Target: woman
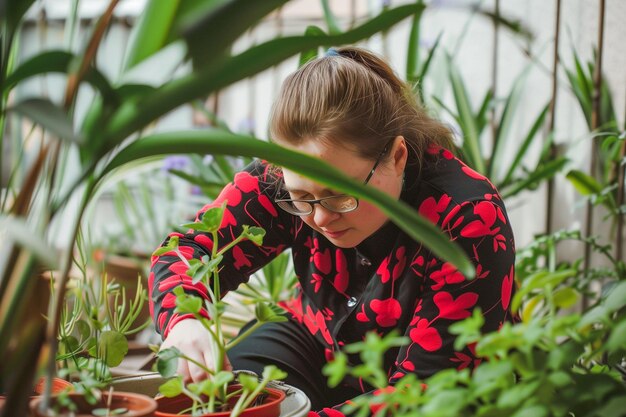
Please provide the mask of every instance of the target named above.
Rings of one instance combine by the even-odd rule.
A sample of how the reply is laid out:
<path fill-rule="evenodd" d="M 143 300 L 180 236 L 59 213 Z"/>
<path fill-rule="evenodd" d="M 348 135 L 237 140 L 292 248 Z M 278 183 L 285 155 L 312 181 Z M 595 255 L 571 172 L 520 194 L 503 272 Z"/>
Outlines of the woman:
<path fill-rule="evenodd" d="M 267 233 L 261 248 L 245 241 L 228 254 L 221 272 L 222 288 L 232 290 L 285 249 L 291 248 L 299 283 L 297 296 L 283 304 L 290 321 L 266 324 L 229 352 L 230 367 L 260 372 L 266 364 L 274 363 L 289 374 L 286 382 L 303 390 L 321 415 L 370 389 L 360 380 L 347 380 L 335 389 L 329 389 L 320 370 L 338 348 L 361 340 L 369 330 L 385 334 L 396 328 L 410 339 L 409 344 L 390 352 L 384 360 L 391 384 L 409 372 L 425 378 L 442 369 L 473 367 L 479 363 L 471 347 L 455 352 L 453 335 L 448 331 L 450 325 L 471 315 L 473 308 L 480 308 L 485 320 L 484 331 L 494 331 L 511 318 L 510 307 L 514 266 L 514 241 L 504 205 L 494 185 L 453 156 L 450 130 L 428 116 L 407 87 L 384 61 L 364 49 L 348 47 L 329 50 L 327 54 L 304 65 L 285 80 L 272 112 L 270 126 L 272 139 L 279 144 L 320 158 L 348 175 L 411 205 L 461 246 L 476 266 L 476 279 L 471 281 L 400 230 L 374 205 L 336 192 L 288 170 L 271 167 L 258 160 L 239 173 L 214 202 L 200 211 L 227 201 L 227 213 L 220 232 L 222 245 L 238 234 L 242 224 L 263 226 Z M 164 340 L 163 347 L 175 346 L 191 357 L 210 366 L 211 339 L 195 319 L 174 314 L 168 291 L 159 291 L 159 282 L 176 275 L 168 267 L 178 259 L 164 256 L 153 260 L 151 279 L 153 317 Z M 208 237 L 193 232 L 180 238 L 180 245 L 189 247 L 197 257 L 210 253 Z M 181 361 L 178 372 L 195 381 L 206 377 L 197 366 Z"/>

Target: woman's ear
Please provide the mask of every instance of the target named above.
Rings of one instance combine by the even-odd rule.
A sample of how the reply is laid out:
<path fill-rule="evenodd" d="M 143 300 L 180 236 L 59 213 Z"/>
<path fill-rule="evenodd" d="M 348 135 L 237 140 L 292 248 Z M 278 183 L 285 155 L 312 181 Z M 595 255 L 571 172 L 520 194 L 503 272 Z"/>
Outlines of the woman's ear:
<path fill-rule="evenodd" d="M 398 176 L 403 175 L 406 165 L 408 157 L 408 150 L 405 138 L 402 136 L 397 136 L 394 140 L 393 144 L 390 155 L 391 154 L 393 159 L 394 169 Z"/>

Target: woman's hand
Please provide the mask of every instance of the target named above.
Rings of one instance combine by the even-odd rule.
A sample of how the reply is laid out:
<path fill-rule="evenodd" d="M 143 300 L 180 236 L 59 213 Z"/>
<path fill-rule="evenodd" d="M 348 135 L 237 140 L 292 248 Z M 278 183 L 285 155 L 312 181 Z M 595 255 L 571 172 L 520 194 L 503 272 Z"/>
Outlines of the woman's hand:
<path fill-rule="evenodd" d="M 214 359 L 216 356 L 216 348 L 212 336 L 197 319 L 186 319 L 176 324 L 169 332 L 160 349 L 175 347 L 185 356 L 205 366 L 211 370 L 215 369 Z M 177 372 L 181 376 L 187 381 L 198 382 L 207 378 L 208 374 L 200 367 L 193 363 L 179 358 Z M 222 369 L 230 370 L 233 368 L 225 354 L 224 361 Z"/>

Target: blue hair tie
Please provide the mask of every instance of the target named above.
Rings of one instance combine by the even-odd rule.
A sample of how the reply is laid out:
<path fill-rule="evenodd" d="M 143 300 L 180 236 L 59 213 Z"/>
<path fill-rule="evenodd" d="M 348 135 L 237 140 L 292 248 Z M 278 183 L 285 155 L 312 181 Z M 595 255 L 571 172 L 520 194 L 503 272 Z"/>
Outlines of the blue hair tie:
<path fill-rule="evenodd" d="M 340 56 L 339 52 L 336 49 L 332 47 L 326 51 L 325 56 L 330 57 L 336 56 Z"/>

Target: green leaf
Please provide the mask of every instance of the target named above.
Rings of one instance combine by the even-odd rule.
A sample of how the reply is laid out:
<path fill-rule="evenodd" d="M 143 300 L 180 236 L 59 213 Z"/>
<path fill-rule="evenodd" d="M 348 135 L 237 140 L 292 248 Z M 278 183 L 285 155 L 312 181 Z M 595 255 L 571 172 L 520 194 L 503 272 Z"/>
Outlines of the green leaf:
<path fill-rule="evenodd" d="M 255 307 L 255 317 L 258 321 L 262 323 L 273 322 L 279 322 L 288 321 L 284 314 L 284 310 L 277 306 L 262 302 L 258 302 Z"/>
<path fill-rule="evenodd" d="M 329 387 L 333 388 L 337 386 L 344 378 L 348 371 L 348 361 L 347 357 L 344 353 L 340 352 L 335 352 L 334 357 L 331 362 L 327 363 L 323 368 L 322 373 L 329 378 L 328 379 L 327 383 Z"/>
<path fill-rule="evenodd" d="M 164 47 L 181 0 L 149 0 L 145 6 L 138 21 L 133 27 L 129 41 L 129 46 L 126 51 L 126 55 L 124 59 L 123 70 L 125 72 Z"/>
<path fill-rule="evenodd" d="M 222 386 L 226 386 L 229 382 L 233 381 L 235 377 L 233 373 L 229 371 L 220 371 L 213 377 L 213 381 L 216 386 L 218 387 Z"/>
<path fill-rule="evenodd" d="M 574 186 L 578 192 L 584 196 L 589 196 L 595 194 L 600 194 L 602 191 L 602 186 L 594 178 L 587 174 L 581 171 L 577 170 L 572 170 L 565 176 Z"/>
<path fill-rule="evenodd" d="M 287 373 L 281 370 L 277 367 L 274 365 L 266 365 L 263 370 L 262 375 L 263 379 L 269 381 L 274 380 L 278 380 L 283 379 L 287 377 Z"/>
<path fill-rule="evenodd" d="M 254 376 L 247 374 L 243 373 L 239 373 L 237 378 L 239 383 L 243 386 L 244 389 L 250 392 L 254 391 L 257 387 L 259 384 L 258 378 Z"/>
<path fill-rule="evenodd" d="M 167 378 L 175 375 L 177 371 L 178 363 L 179 358 L 182 354 L 177 348 L 173 347 L 160 350 L 157 355 L 156 368 L 160 375 Z"/>
<path fill-rule="evenodd" d="M 626 351 L 626 320 L 623 321 L 617 324 L 610 332 L 610 334 L 605 346 L 609 352 Z"/>
<path fill-rule="evenodd" d="M 515 412 L 511 417 L 545 417 L 549 415 L 549 413 L 545 406 L 541 405 L 530 405 L 532 406 L 525 407 Z"/>
<path fill-rule="evenodd" d="M 318 47 L 314 47 L 310 49 L 302 52 L 301 51 L 298 67 L 302 66 L 309 61 L 318 57 Z M 304 36 L 328 36 L 320 27 L 314 25 L 310 25 L 305 29 Z"/>
<path fill-rule="evenodd" d="M 74 133 L 73 127 L 70 119 L 65 111 L 48 100 L 39 98 L 31 98 L 20 102 L 7 110 L 21 114 L 55 135 L 61 139 L 69 140 L 76 143 L 82 142 L 82 139 Z"/>
<path fill-rule="evenodd" d="M 6 18 L 6 23 L 8 28 L 8 32 L 12 38 L 14 32 L 16 31 L 24 15 L 35 1 L 33 0 L 8 0 L 1 3 L 0 8 L 0 18 L 3 22 Z M 3 43 L 4 41 L 4 35 L 3 37 Z"/>
<path fill-rule="evenodd" d="M 208 232 L 210 231 L 207 225 L 201 222 L 194 222 L 192 223 L 185 223 L 181 225 L 181 227 L 189 229 L 196 231 L 201 231 Z"/>
<path fill-rule="evenodd" d="M 525 89 L 525 84 L 532 65 L 527 65 L 516 79 L 506 100 L 504 108 L 499 122 L 494 140 L 493 148 L 490 157 L 490 164 L 488 177 L 495 180 L 501 178 L 499 163 L 504 160 L 503 155 L 506 149 L 510 149 L 509 144 L 514 142 L 516 138 L 512 137 L 511 133 L 514 117 L 517 113 L 517 109 Z"/>
<path fill-rule="evenodd" d="M 264 229 L 260 227 L 250 227 L 244 224 L 242 235 L 249 240 L 253 242 L 256 246 L 261 246 L 263 242 L 263 239 L 266 233 Z"/>
<path fill-rule="evenodd" d="M 218 231 L 222 222 L 223 217 L 225 208 L 223 206 L 219 207 L 213 207 L 204 212 L 202 216 L 202 222 L 206 227 L 206 231 L 211 233 Z"/>
<path fill-rule="evenodd" d="M 237 81 L 247 78 L 275 65 L 296 54 L 319 46 L 354 43 L 392 26 L 401 20 L 420 10 L 424 6 L 414 5 L 404 5 L 384 12 L 355 28 L 338 35 L 280 37 L 250 48 L 239 55 L 222 59 L 210 54 L 205 47 L 223 39 L 219 32 L 216 38 L 202 43 L 202 54 L 213 59 L 213 65 L 208 65 L 187 76 L 176 79 L 164 85 L 153 93 L 147 95 L 141 100 L 126 101 L 118 108 L 105 128 L 95 134 L 93 140 L 107 144 L 107 150 L 112 149 L 123 142 L 126 137 L 141 129 L 156 119 L 172 110 L 197 98 L 205 97 L 212 92 L 219 90 Z M 253 2 L 261 4 L 265 2 Z"/>
<path fill-rule="evenodd" d="M 159 133 L 138 139 L 115 155 L 102 172 L 101 177 L 114 169 L 132 161 L 151 156 L 181 153 L 218 154 L 237 155 L 262 158 L 306 176 L 314 178 L 319 183 L 341 192 L 354 195 L 365 200 L 376 203 L 385 214 L 410 236 L 422 243 L 440 257 L 456 266 L 466 277 L 471 278 L 475 275 L 475 266 L 469 261 L 465 252 L 429 221 L 420 216 L 414 209 L 403 203 L 392 198 L 385 193 L 372 187 L 364 186 L 323 161 L 305 154 L 286 149 L 274 144 L 244 136 L 216 130 L 192 131 Z"/>
<path fill-rule="evenodd" d="M 108 367 L 113 367 L 118 366 L 122 361 L 128 352 L 128 341 L 124 335 L 115 331 L 105 331 L 101 333 L 99 340 L 99 351 Z"/>
<path fill-rule="evenodd" d="M 4 234 L 4 239 L 12 240 L 34 255 L 42 264 L 47 266 L 52 270 L 58 270 L 59 259 L 55 256 L 56 250 L 50 245 L 46 243 L 46 239 L 41 236 L 29 225 L 23 219 L 10 216 L 6 216 L 0 213 L 0 228 Z"/>
<path fill-rule="evenodd" d="M 566 157 L 560 157 L 536 168 L 531 174 L 502 191 L 502 196 L 505 200 L 539 182 L 551 178 L 563 169 L 569 161 Z"/>
<path fill-rule="evenodd" d="M 485 173 L 486 169 L 482 153 L 480 141 L 480 135 L 469 98 L 462 78 L 451 56 L 447 55 L 448 73 L 454 96 L 456 105 L 461 123 L 461 128 L 463 132 L 463 148 L 469 159 L 467 162 L 471 167 L 480 173 Z"/>
<path fill-rule="evenodd" d="M 269 13 L 285 4 L 289 0 L 266 0 L 262 1 L 241 0 L 215 1 L 211 8 L 185 19 L 181 22 L 180 29 L 187 43 L 189 53 L 196 66 L 203 66 L 214 61 L 216 57 L 222 57 L 237 39 Z"/>
<path fill-rule="evenodd" d="M 9 91 L 16 85 L 22 81 L 31 77 L 51 73 L 68 73 L 71 63 L 78 58 L 77 56 L 66 51 L 58 50 L 53 51 L 47 51 L 30 58 L 15 69 L 12 73 L 8 75 L 3 87 L 5 93 Z M 96 68 L 90 67 L 84 77 L 84 80 L 90 84 L 101 93 L 106 102 L 117 103 L 120 101 L 117 93 L 110 84 L 107 78 L 99 71 Z"/>
<path fill-rule="evenodd" d="M 330 7 L 328 0 L 321 0 L 324 15 L 324 19 L 326 23 L 328 29 L 328 33 L 334 35 L 342 33 L 342 31 L 339 26 L 338 22 L 335 16 Z"/>
<path fill-rule="evenodd" d="M 175 311 L 180 314 L 196 314 L 200 312 L 202 308 L 203 300 L 199 297 L 187 294 L 185 294 L 176 296 L 176 307 Z"/>
<path fill-rule="evenodd" d="M 510 182 L 515 172 L 523 160 L 527 155 L 528 150 L 534 139 L 539 136 L 536 135 L 540 128 L 543 126 L 545 118 L 548 113 L 550 107 L 548 103 L 543 109 L 538 116 L 515 154 L 516 156 L 509 166 L 505 175 L 500 184 L 506 185 Z"/>
<path fill-rule="evenodd" d="M 170 398 L 175 397 L 183 393 L 183 385 L 182 377 L 178 376 L 167 381 L 159 386 L 159 392 L 166 397 Z M 162 372 L 161 375 L 165 375 Z"/>
<path fill-rule="evenodd" d="M 626 281 L 622 281 L 612 288 L 606 299 L 603 304 L 607 312 L 610 313 L 615 312 L 623 308 L 626 304 Z"/>
<path fill-rule="evenodd" d="M 602 401 L 601 405 L 596 409 L 592 411 L 592 416 L 603 417 L 624 417 L 624 404 L 626 404 L 626 395 L 622 394 L 620 395 L 615 395 L 604 401 Z"/>
<path fill-rule="evenodd" d="M 561 308 L 568 308 L 574 305 L 578 300 L 580 296 L 579 292 L 573 288 L 569 287 L 563 287 L 555 291 L 553 295 L 553 301 L 555 306 Z"/>

